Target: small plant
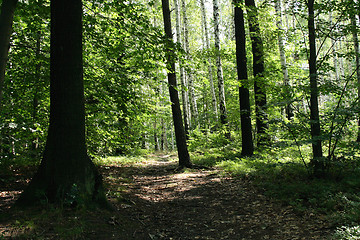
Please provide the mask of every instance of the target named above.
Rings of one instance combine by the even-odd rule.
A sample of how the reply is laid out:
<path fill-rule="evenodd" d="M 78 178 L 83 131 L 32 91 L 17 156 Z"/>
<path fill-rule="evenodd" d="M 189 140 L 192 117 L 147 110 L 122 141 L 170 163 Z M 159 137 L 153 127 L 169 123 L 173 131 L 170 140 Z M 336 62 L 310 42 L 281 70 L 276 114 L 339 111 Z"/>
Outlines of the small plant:
<path fill-rule="evenodd" d="M 353 226 L 351 227 L 345 226 L 342 227 L 337 229 L 335 233 L 332 238 L 334 240 L 359 240 L 360 238 L 360 226 Z"/>

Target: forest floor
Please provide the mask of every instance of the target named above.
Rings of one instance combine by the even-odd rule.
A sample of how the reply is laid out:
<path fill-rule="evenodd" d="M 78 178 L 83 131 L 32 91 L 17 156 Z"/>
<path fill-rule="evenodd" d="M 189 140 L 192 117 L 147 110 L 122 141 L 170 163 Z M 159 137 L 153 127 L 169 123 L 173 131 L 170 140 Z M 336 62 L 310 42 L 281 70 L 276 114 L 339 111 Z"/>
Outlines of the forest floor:
<path fill-rule="evenodd" d="M 33 170 L 27 168 L 25 173 L 14 169 L 14 178 L 4 186 L 0 185 L 0 239 L 136 239 L 234 239 L 270 239 L 274 240 L 317 239 L 329 239 L 333 229 L 322 217 L 310 212 L 299 214 L 290 207 L 281 205 L 277 200 L 267 198 L 250 180 L 238 179 L 227 176 L 219 169 L 192 169 L 178 170 L 175 155 L 155 155 L 139 163 L 106 165 L 101 168 L 110 201 L 116 210 L 112 212 L 101 210 L 88 211 L 70 209 L 59 211 L 55 209 L 41 210 L 35 208 L 31 211 L 15 210 L 10 208 L 29 180 Z"/>

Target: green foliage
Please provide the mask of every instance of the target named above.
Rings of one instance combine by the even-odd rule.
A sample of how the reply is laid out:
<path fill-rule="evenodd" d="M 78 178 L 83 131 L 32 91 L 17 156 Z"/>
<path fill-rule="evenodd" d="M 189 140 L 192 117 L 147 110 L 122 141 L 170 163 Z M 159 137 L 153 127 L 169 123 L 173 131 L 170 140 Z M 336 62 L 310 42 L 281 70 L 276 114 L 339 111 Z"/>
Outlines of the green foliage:
<path fill-rule="evenodd" d="M 337 229 L 332 239 L 335 240 L 356 240 L 360 239 L 360 228 L 359 226 L 355 226 L 351 227 L 344 226 L 342 227 Z"/>
<path fill-rule="evenodd" d="M 193 152 L 192 157 L 194 163 L 220 168 L 232 176 L 241 178 L 245 180 L 251 180 L 259 189 L 263 189 L 266 195 L 279 201 L 284 204 L 293 206 L 296 211 L 301 214 L 308 212 L 315 212 L 324 216 L 336 226 L 347 224 L 351 226 L 360 222 L 360 214 L 358 210 L 360 206 L 360 180 L 359 161 L 355 159 L 351 161 L 347 161 L 346 166 L 342 165 L 332 169 L 334 172 L 325 179 L 313 178 L 304 165 L 295 147 L 278 148 L 257 153 L 255 156 L 246 158 L 239 156 L 239 148 L 235 144 L 231 146 L 227 146 L 225 152 L 216 148 Z M 306 158 L 306 163 L 310 160 Z"/>

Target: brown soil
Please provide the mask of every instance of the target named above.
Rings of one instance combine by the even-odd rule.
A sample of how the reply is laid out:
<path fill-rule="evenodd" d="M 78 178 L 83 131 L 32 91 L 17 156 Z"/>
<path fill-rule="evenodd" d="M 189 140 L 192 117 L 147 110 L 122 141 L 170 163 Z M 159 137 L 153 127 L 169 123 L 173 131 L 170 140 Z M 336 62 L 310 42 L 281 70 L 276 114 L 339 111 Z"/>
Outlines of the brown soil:
<path fill-rule="evenodd" d="M 114 165 L 102 167 L 105 185 L 109 191 L 109 201 L 116 207 L 116 212 L 97 211 L 87 212 L 79 217 L 84 224 L 77 223 L 76 218 L 70 211 L 61 215 L 64 228 L 72 226 L 84 229 L 78 234 L 74 233 L 66 239 L 190 239 L 270 239 L 274 240 L 317 239 L 327 239 L 331 231 L 328 223 L 313 214 L 296 214 L 291 207 L 283 206 L 279 203 L 266 197 L 249 181 L 241 180 L 221 175 L 217 170 L 194 170 L 176 171 L 177 166 L 173 156 L 166 155 L 153 158 L 149 161 L 129 166 L 120 166 Z M 9 184 L 7 188 L 0 186 L 0 213 L 7 215 L 0 224 L 0 238 L 11 239 L 65 239 L 64 233 L 59 233 L 59 228 L 53 225 L 57 221 L 58 215 L 51 216 L 47 215 L 45 223 L 41 221 L 39 216 L 35 222 L 42 225 L 34 228 L 16 225 L 15 219 L 19 219 L 24 213 L 11 211 L 9 207 L 17 197 L 21 190 L 15 186 L 17 181 L 21 187 L 28 177 L 23 176 L 22 180 L 14 178 L 14 184 Z"/>

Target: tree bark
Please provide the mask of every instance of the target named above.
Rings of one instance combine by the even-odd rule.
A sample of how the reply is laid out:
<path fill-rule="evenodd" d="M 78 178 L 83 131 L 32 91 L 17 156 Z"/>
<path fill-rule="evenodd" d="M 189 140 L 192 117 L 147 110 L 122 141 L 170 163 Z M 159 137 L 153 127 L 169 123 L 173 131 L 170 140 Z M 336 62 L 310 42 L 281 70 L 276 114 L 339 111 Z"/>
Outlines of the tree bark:
<path fill-rule="evenodd" d="M 227 114 L 225 98 L 224 82 L 223 75 L 221 60 L 220 47 L 220 41 L 219 20 L 219 7 L 218 0 L 213 0 L 213 6 L 214 24 L 214 28 L 215 48 L 216 62 L 217 70 L 218 88 L 219 92 L 219 96 L 220 116 L 220 121 L 223 125 L 227 125 L 228 121 L 227 118 Z"/>
<path fill-rule="evenodd" d="M 316 40 L 315 25 L 314 4 L 314 0 L 308 0 L 308 19 L 309 41 L 309 62 L 310 84 L 310 120 L 312 143 L 312 150 L 313 154 L 312 165 L 314 169 L 314 174 L 319 176 L 324 169 L 324 164 L 321 159 L 323 155 L 322 152 L 322 142 L 320 138 L 321 134 L 321 130 L 319 118 L 318 95 L 317 77 L 316 52 Z"/>
<path fill-rule="evenodd" d="M 357 83 L 358 87 L 357 88 L 358 96 L 360 96 L 360 57 L 359 44 L 357 27 L 356 16 L 354 11 L 356 10 L 354 8 L 353 10 L 350 14 L 351 25 L 351 29 L 353 40 L 355 55 L 355 67 L 356 71 Z M 358 116 L 358 131 L 357 142 L 360 142 L 360 116 Z M 354 7 L 355 7 L 355 4 L 353 0 L 352 2 Z"/>
<path fill-rule="evenodd" d="M 268 127 L 268 123 L 266 109 L 267 100 L 266 97 L 266 91 L 264 79 L 264 73 L 265 69 L 264 62 L 264 56 L 263 43 L 261 37 L 259 24 L 258 19 L 258 15 L 254 0 L 245 0 L 245 4 L 247 8 L 247 12 L 250 32 L 250 37 L 252 42 L 253 62 L 253 73 L 255 78 L 254 82 L 255 102 L 256 123 L 257 133 L 258 145 L 262 145 L 269 142 L 269 137 L 267 133 Z"/>
<path fill-rule="evenodd" d="M 285 45 L 283 35 L 282 12 L 281 4 L 281 0 L 275 0 L 275 8 L 277 16 L 277 20 L 276 24 L 278 29 L 278 43 L 280 59 L 283 75 L 283 81 L 284 93 L 286 101 L 287 102 L 291 101 L 290 96 L 290 81 L 288 73 L 286 60 L 285 49 Z M 290 120 L 293 116 L 293 111 L 290 103 L 287 103 L 285 107 L 286 118 Z"/>
<path fill-rule="evenodd" d="M 188 80 L 188 92 L 190 96 L 190 101 L 191 117 L 190 125 L 192 128 L 196 126 L 197 121 L 198 117 L 198 113 L 197 104 L 194 87 L 193 84 L 193 75 L 190 68 L 186 71 L 187 72 Z M 187 9 L 187 8 L 185 0 L 182 0 L 182 8 L 183 18 L 184 38 L 184 46 L 186 54 L 186 58 L 188 62 L 192 62 L 192 61 L 189 44 L 188 22 Z"/>
<path fill-rule="evenodd" d="M 211 57 L 209 55 L 207 60 L 208 62 L 208 71 L 210 86 L 211 93 L 212 99 L 212 104 L 213 110 L 215 114 L 215 118 L 218 119 L 218 115 L 217 104 L 216 95 L 214 85 L 213 74 Z M 207 52 L 208 51 L 210 50 L 210 44 L 208 28 L 207 23 L 206 13 L 204 0 L 200 0 L 202 16 L 202 19 L 204 31 L 204 35 L 205 39 L 204 40 Z"/>
<path fill-rule="evenodd" d="M 177 88 L 175 69 L 175 61 L 173 49 L 173 43 L 171 25 L 171 21 L 169 5 L 169 0 L 162 0 L 162 8 L 163 12 L 164 26 L 166 40 L 166 48 L 165 50 L 167 63 L 169 88 L 172 112 L 175 131 L 176 144 L 178 149 L 179 165 L 181 167 L 190 167 L 192 166 L 187 148 L 185 132 L 182 120 L 181 113 L 180 105 Z"/>
<path fill-rule="evenodd" d="M 102 184 L 102 178 L 95 166 L 87 154 L 85 142 L 85 121 L 82 50 L 82 0 L 51 0 L 51 23 L 50 78 L 50 122 L 45 150 L 41 164 L 37 172 L 19 199 L 17 204 L 22 205 L 34 204 L 44 201 L 52 203 L 91 206 L 97 206 L 108 207 Z"/>
<path fill-rule="evenodd" d="M 240 111 L 241 122 L 242 144 L 242 156 L 252 156 L 254 149 L 252 135 L 252 129 L 250 113 L 250 104 L 248 84 L 247 64 L 246 49 L 245 27 L 243 10 L 239 5 L 241 1 L 235 1 L 235 28 L 236 50 L 237 67 L 238 79 L 240 84 L 239 89 Z"/>
<path fill-rule="evenodd" d="M 181 91 L 182 102 L 183 110 L 184 125 L 186 137 L 188 140 L 189 135 L 190 123 L 190 118 L 188 108 L 189 105 L 188 94 L 186 90 L 187 88 L 185 72 L 182 60 L 180 60 L 180 81 L 182 86 Z M 174 0 L 175 11 L 176 17 L 176 35 L 177 43 L 181 45 L 182 42 L 181 39 L 180 16 L 180 14 L 178 0 Z"/>
<path fill-rule="evenodd" d="M 10 46 L 10 39 L 12 30 L 12 26 L 14 13 L 16 8 L 17 0 L 3 0 L 2 3 L 1 7 L 0 20 L 0 110 L 2 107 L 3 89 L 5 76 L 5 72 L 7 63 L 9 50 Z"/>

